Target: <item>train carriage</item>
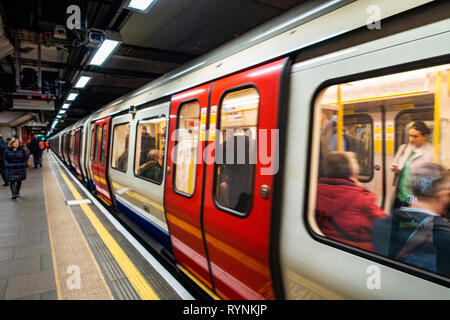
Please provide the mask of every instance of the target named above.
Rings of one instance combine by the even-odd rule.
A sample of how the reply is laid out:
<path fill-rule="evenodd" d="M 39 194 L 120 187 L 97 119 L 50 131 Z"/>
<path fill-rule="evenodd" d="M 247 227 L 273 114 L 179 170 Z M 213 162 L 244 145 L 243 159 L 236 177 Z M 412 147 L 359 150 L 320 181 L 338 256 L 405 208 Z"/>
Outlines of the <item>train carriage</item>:
<path fill-rule="evenodd" d="M 450 299 L 449 273 L 406 262 L 372 248 L 363 248 L 348 241 L 326 235 L 318 217 L 318 191 L 321 186 L 322 147 L 326 144 L 336 152 L 352 151 L 356 156 L 358 187 L 374 195 L 374 206 L 388 218 L 396 192 L 391 166 L 400 146 L 408 143 L 410 129 L 416 121 L 423 121 L 432 132 L 427 141 L 433 149 L 432 161 L 450 169 L 450 151 L 445 147 L 450 135 L 450 8 L 448 3 L 423 1 L 379 2 L 381 28 L 367 24 L 366 10 L 372 3 L 368 1 L 347 2 L 331 1 L 314 8 L 305 5 L 233 42 L 109 104 L 73 126 L 58 133 L 52 148 L 98 198 L 120 216 L 156 241 L 158 249 L 169 254 L 185 274 L 198 280 L 216 296 L 226 299 L 320 299 L 363 298 Z M 335 126 L 327 140 L 323 136 L 325 121 Z M 382 277 L 374 286 L 370 281 L 373 272 Z M 353 219 L 352 223 L 364 228 L 361 221 Z"/>

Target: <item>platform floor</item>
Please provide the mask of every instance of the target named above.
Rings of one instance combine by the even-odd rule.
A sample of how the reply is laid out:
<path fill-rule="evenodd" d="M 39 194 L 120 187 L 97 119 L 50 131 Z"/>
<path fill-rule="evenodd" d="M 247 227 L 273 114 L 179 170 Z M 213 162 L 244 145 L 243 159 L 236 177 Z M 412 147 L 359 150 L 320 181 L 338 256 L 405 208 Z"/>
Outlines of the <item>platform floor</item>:
<path fill-rule="evenodd" d="M 170 300 L 193 299 L 177 280 L 162 267 L 157 260 L 153 257 L 91 196 L 85 190 L 61 164 L 53 153 L 44 152 L 42 168 L 31 168 L 27 170 L 27 180 L 22 183 L 21 198 L 12 201 L 9 187 L 0 187 L 0 299 L 67 300 L 149 300 L 166 299 Z"/>

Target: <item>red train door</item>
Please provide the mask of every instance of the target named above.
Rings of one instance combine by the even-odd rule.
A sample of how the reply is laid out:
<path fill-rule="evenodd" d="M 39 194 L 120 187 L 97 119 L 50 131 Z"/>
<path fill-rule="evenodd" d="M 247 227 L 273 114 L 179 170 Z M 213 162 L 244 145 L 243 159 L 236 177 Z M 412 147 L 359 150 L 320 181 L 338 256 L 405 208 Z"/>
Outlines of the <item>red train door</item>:
<path fill-rule="evenodd" d="M 202 154 L 205 144 L 205 136 L 208 101 L 208 96 L 211 84 L 206 84 L 176 95 L 172 98 L 170 112 L 169 135 L 165 192 L 165 204 L 166 216 L 169 227 L 173 251 L 177 261 L 187 269 L 211 289 L 212 287 L 201 227 L 203 180 L 204 166 L 202 160 Z"/>
<path fill-rule="evenodd" d="M 80 153 L 80 141 L 81 131 L 81 127 L 75 130 L 75 135 L 74 150 L 74 154 L 73 159 L 74 157 L 74 162 L 75 166 L 76 174 L 79 180 L 83 180 L 82 175 L 80 167 L 80 161 L 79 157 Z"/>
<path fill-rule="evenodd" d="M 279 95 L 281 74 L 287 59 L 281 59 L 219 80 L 212 87 L 210 106 L 210 129 L 207 154 L 207 164 L 206 168 L 203 225 L 208 254 L 216 293 L 225 298 L 232 299 L 274 299 L 269 262 L 269 241 L 274 175 L 277 171 L 277 128 Z"/>
<path fill-rule="evenodd" d="M 108 145 L 110 121 L 111 117 L 106 117 L 95 122 L 95 132 L 92 167 L 92 171 L 94 176 L 94 180 L 98 197 L 104 201 L 108 205 L 112 205 L 110 193 L 107 181 L 107 177 L 106 173 L 107 165 Z"/>

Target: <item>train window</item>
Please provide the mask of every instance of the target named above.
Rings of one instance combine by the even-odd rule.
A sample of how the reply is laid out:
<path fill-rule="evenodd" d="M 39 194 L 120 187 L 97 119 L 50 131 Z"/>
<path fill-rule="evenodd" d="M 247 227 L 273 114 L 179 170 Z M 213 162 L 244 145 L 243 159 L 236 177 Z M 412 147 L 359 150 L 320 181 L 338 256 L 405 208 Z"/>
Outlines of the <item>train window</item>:
<path fill-rule="evenodd" d="M 135 163 L 134 172 L 136 176 L 140 177 L 159 184 L 162 182 L 164 171 L 164 157 L 166 145 L 166 140 L 167 118 L 163 116 L 153 118 L 139 121 L 137 128 L 136 144 Z"/>
<path fill-rule="evenodd" d="M 377 254 L 399 262 L 403 270 L 411 270 L 410 266 L 450 278 L 450 224 L 449 220 L 450 198 L 450 149 L 444 147 L 450 139 L 450 100 L 447 93 L 450 65 L 448 64 L 329 86 L 323 89 L 316 97 L 314 103 L 311 166 L 309 189 L 308 223 L 312 230 L 324 241 L 344 244 L 347 251 L 356 248 Z M 377 167 L 373 175 L 379 175 L 381 180 L 365 182 L 363 178 L 369 174 L 375 162 Z M 368 118 L 355 116 L 360 113 L 373 115 L 374 129 Z M 354 149 L 354 139 L 361 139 L 364 143 L 361 149 Z M 384 196 L 387 200 L 382 209 L 376 200 Z M 386 181 L 386 176 L 393 176 L 393 180 Z M 375 141 L 371 150 L 371 135 Z"/>
<path fill-rule="evenodd" d="M 432 131 L 434 127 L 433 119 L 434 117 L 434 110 L 429 108 L 425 109 L 414 109 L 406 111 L 400 112 L 397 116 L 395 121 L 396 135 L 396 150 L 403 144 L 408 143 L 409 137 L 409 131 L 411 127 L 415 121 L 423 121 Z M 433 135 L 428 135 L 427 139 L 428 143 L 433 144 Z"/>
<path fill-rule="evenodd" d="M 105 122 L 102 126 L 102 138 L 101 143 L 100 158 L 100 162 L 101 166 L 103 166 L 105 161 L 106 154 L 106 150 L 107 136 L 106 137 L 107 131 L 107 127 L 106 129 L 107 124 Z"/>
<path fill-rule="evenodd" d="M 259 94 L 255 88 L 249 88 L 232 92 L 225 95 L 220 105 L 219 134 L 216 150 L 215 159 L 216 164 L 215 171 L 215 192 L 214 194 L 216 203 L 219 207 L 227 209 L 238 215 L 248 214 L 251 208 L 254 172 L 256 161 L 257 124 L 258 120 L 259 98 Z"/>
<path fill-rule="evenodd" d="M 93 162 L 96 163 L 97 163 L 98 146 L 100 142 L 102 135 L 102 128 L 98 125 L 97 124 L 95 132 L 96 134 L 94 142 L 93 158 Z"/>
<path fill-rule="evenodd" d="M 129 144 L 129 140 L 130 126 L 128 122 L 124 124 L 120 124 L 115 126 L 113 131 L 112 156 L 112 161 L 111 165 L 114 169 L 125 172 L 127 171 L 128 162 Z"/>
<path fill-rule="evenodd" d="M 79 149 L 79 139 L 80 131 L 76 131 L 75 135 L 74 150 L 74 158 L 75 156 L 78 157 L 79 155 L 78 151 Z"/>
<path fill-rule="evenodd" d="M 185 194 L 190 195 L 194 193 L 196 174 L 196 160 L 198 147 L 200 118 L 200 105 L 198 101 L 185 103 L 180 107 L 177 122 L 178 124 L 177 131 L 176 157 L 174 162 L 175 178 L 175 189 Z"/>
<path fill-rule="evenodd" d="M 91 135 L 92 139 L 90 146 L 91 150 L 90 155 L 91 153 L 91 160 L 92 162 L 94 158 L 94 154 L 95 146 L 94 148 L 95 142 L 95 136 L 96 138 L 95 131 L 95 127 L 93 128 L 92 129 Z"/>

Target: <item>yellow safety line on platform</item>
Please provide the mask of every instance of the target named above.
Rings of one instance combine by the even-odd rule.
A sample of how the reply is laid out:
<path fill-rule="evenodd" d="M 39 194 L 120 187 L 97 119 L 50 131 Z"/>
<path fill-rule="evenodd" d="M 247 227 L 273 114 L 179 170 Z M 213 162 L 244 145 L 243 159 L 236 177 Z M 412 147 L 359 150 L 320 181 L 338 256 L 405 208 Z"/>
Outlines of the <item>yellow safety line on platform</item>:
<path fill-rule="evenodd" d="M 88 204 L 81 204 L 80 206 L 88 218 L 100 237 L 119 265 L 136 291 L 143 300 L 159 300 L 158 296 L 131 261 L 127 255 L 110 234 L 96 216 Z M 75 188 L 69 179 L 62 171 L 59 165 L 56 164 L 59 171 L 64 180 L 77 201 L 83 199 L 79 193 Z M 53 155 L 50 156 L 55 160 Z"/>

